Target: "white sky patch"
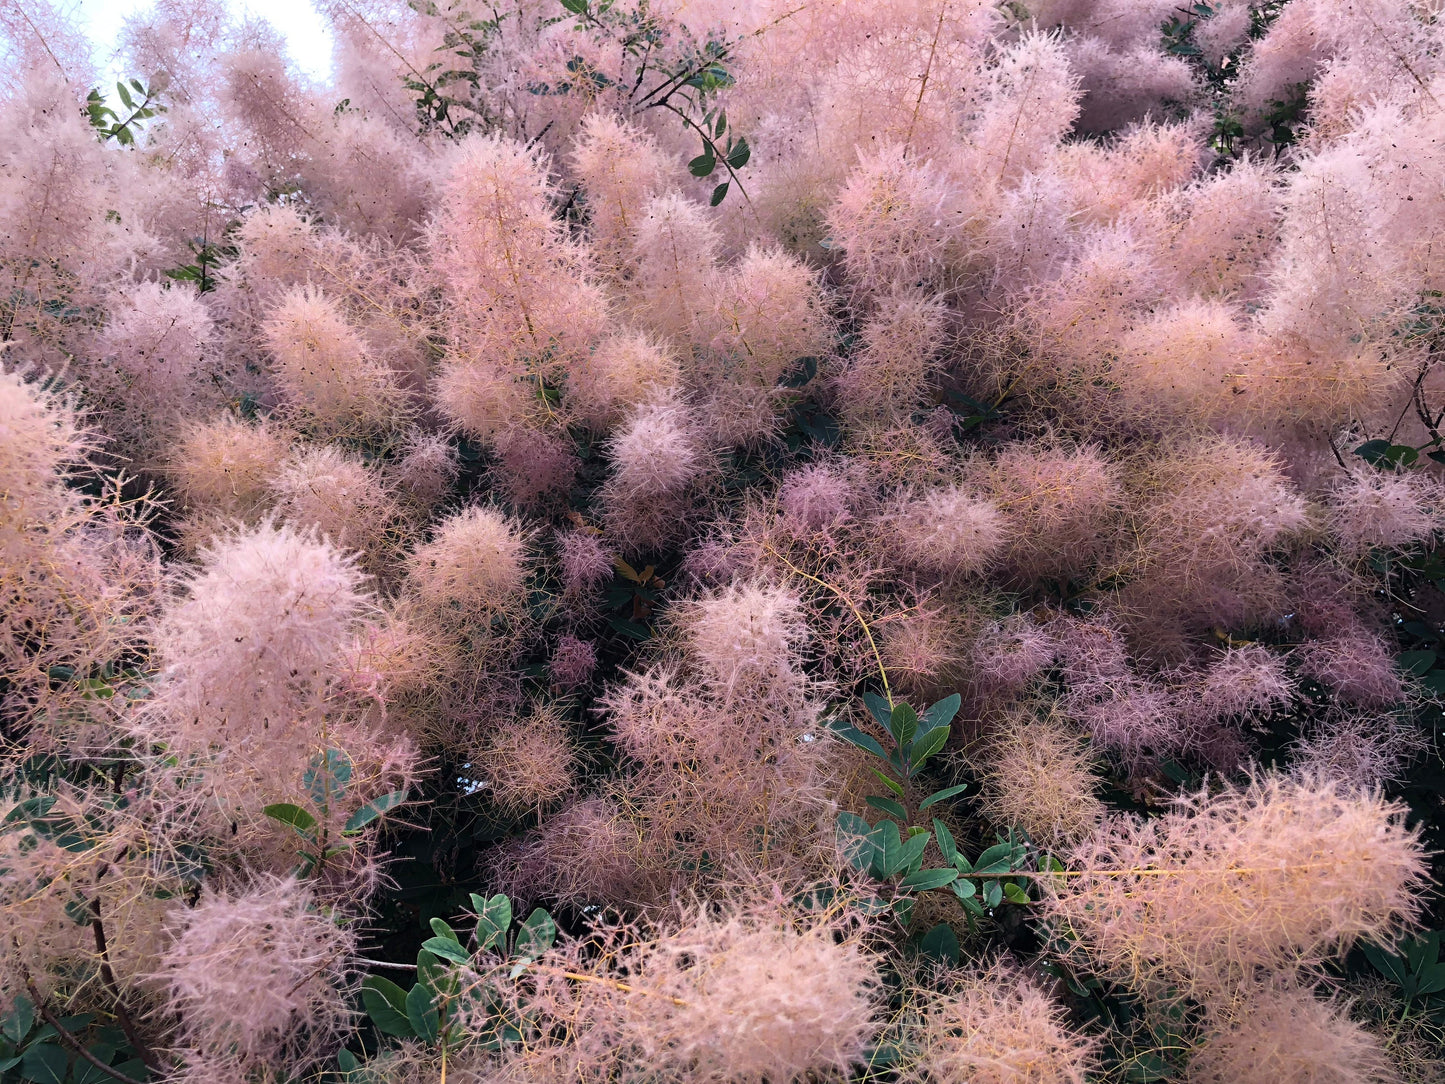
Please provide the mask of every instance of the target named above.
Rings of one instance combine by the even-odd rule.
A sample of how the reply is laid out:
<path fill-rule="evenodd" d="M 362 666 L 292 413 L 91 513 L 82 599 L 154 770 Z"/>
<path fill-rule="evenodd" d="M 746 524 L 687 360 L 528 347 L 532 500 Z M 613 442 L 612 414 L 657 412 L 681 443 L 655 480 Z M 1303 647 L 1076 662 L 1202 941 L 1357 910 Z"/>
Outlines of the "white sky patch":
<path fill-rule="evenodd" d="M 289 63 L 305 75 L 322 82 L 330 82 L 333 66 L 333 39 L 329 28 L 310 0 L 219 0 L 238 23 L 248 16 L 266 21 L 286 39 Z M 109 73 L 111 83 L 121 78 L 145 78 L 145 73 L 125 72 L 113 56 L 126 17 L 151 7 L 151 0 L 80 0 L 75 9 L 93 44 L 95 58 L 103 73 Z"/>

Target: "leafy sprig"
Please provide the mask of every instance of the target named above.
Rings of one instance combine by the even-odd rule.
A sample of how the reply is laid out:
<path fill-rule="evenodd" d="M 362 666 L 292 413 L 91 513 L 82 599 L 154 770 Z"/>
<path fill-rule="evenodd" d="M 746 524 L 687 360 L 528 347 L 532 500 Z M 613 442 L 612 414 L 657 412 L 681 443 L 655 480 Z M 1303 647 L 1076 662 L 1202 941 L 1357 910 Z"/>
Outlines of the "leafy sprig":
<path fill-rule="evenodd" d="M 369 800 L 349 815 L 342 828 L 339 839 L 331 837 L 330 810 L 333 803 L 345 797 L 352 775 L 352 763 L 344 751 L 332 748 L 314 756 L 302 780 L 315 813 L 295 803 L 273 803 L 262 809 L 265 816 L 296 831 L 305 844 L 297 874 L 304 877 L 320 877 L 328 860 L 350 851 L 367 828 L 391 810 L 403 804 L 407 798 L 407 790 L 393 791 Z"/>
<path fill-rule="evenodd" d="M 134 78 L 128 83 L 121 81 L 116 84 L 117 95 L 126 113 L 125 117 L 110 107 L 98 88 L 92 88 L 87 96 L 85 110 L 91 125 L 103 140 L 115 139 L 122 146 L 133 146 L 142 121 L 153 118 L 165 108 L 158 103 L 161 87 L 148 87 Z"/>
<path fill-rule="evenodd" d="M 972 861 L 962 852 L 946 823 L 934 815 L 928 827 L 910 823 L 908 784 L 915 781 L 930 759 L 945 747 L 961 700 L 957 693 L 932 705 L 920 716 L 910 705 L 867 693 L 863 697 L 870 714 L 883 728 L 888 744 L 844 721 L 835 721 L 831 728 L 835 735 L 884 762 L 882 768 L 871 769 L 892 794 L 866 796 L 866 804 L 888 815 L 872 824 L 857 814 L 845 811 L 837 816 L 839 842 L 850 865 L 860 873 L 891 886 L 892 896 L 885 904 L 907 922 L 917 893 L 947 889 L 957 897 L 973 921 L 1006 902 L 1028 906 L 1032 871 L 1021 877 L 1030 864 L 1032 850 L 1026 842 L 1007 832 Z M 965 792 L 966 783 L 935 790 L 917 803 L 918 814 Z M 923 863 L 929 841 L 935 840 L 946 865 L 927 869 Z M 948 941 L 937 928 L 924 938 L 938 952 Z M 1057 872 L 1063 867 L 1046 855 L 1039 861 L 1039 873 Z"/>

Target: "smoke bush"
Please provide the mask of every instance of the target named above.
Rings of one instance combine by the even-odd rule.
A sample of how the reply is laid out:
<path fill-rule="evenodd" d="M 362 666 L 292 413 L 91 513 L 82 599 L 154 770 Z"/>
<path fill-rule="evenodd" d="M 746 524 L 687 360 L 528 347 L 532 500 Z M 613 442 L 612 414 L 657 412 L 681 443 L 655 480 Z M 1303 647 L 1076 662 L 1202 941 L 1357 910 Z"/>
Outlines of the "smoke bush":
<path fill-rule="evenodd" d="M 716 227 L 705 217 L 702 206 L 676 192 L 653 197 L 641 209 L 632 256 L 638 268 L 636 280 L 636 316 L 651 328 L 677 342 L 686 342 L 710 294 L 710 280 L 720 241 Z"/>
<path fill-rule="evenodd" d="M 400 517 L 400 510 L 384 482 L 355 457 L 348 456 L 334 446 L 298 447 L 269 479 L 268 488 L 277 520 L 304 529 L 314 529 L 342 550 L 363 552 L 365 566 L 380 575 L 389 567 L 386 560 L 389 537 Z"/>
<path fill-rule="evenodd" d="M 157 977 L 165 982 L 168 1005 L 183 1018 L 184 1041 L 203 1053 L 235 1056 L 244 1063 L 306 1065 L 323 1057 L 316 1045 L 330 1042 L 348 1025 L 350 1014 L 345 999 L 348 958 L 355 946 L 355 935 L 318 910 L 304 888 L 291 880 L 262 881 L 233 897 L 211 895 L 177 918 L 179 927 Z"/>
<path fill-rule="evenodd" d="M 1060 1009 L 1042 989 L 1002 958 L 977 973 L 947 972 L 937 982 L 942 989 L 921 991 L 916 1008 L 920 1021 L 909 1031 L 916 1048 L 915 1061 L 906 1069 L 903 1080 L 968 1080 L 986 1084 L 1019 1084 L 1052 1081 L 1082 1084 L 1094 1061 L 1091 1041 L 1067 1027 Z"/>
<path fill-rule="evenodd" d="M 601 538 L 597 534 L 581 531 L 570 531 L 559 538 L 561 573 L 565 591 L 570 595 L 581 596 L 593 590 L 609 579 L 613 572 L 613 559 Z"/>
<path fill-rule="evenodd" d="M 549 191 L 544 163 L 519 142 L 492 137 L 475 137 L 457 147 L 440 188 L 436 216 L 431 227 L 433 262 L 453 297 L 453 314 L 468 355 L 508 360 L 561 343 L 578 343 L 597 315 L 587 309 L 596 297 L 581 277 L 580 250 L 568 244 L 548 208 Z"/>
<path fill-rule="evenodd" d="M 548 668 L 556 684 L 565 691 L 576 689 L 589 681 L 597 666 L 597 657 L 594 645 L 569 634 L 564 634 L 559 640 Z"/>
<path fill-rule="evenodd" d="M 1142 641 L 1146 628 L 1158 655 L 1174 654 L 1172 643 L 1190 625 L 1246 626 L 1276 612 L 1281 602 L 1279 578 L 1267 556 L 1308 524 L 1305 505 L 1274 456 L 1258 445 L 1239 441 L 1218 441 L 1208 445 L 1194 443 L 1151 463 L 1134 529 L 1137 542 L 1124 567 L 1130 579 L 1120 591 L 1119 602 Z"/>
<path fill-rule="evenodd" d="M 681 383 L 681 368 L 676 358 L 665 344 L 643 332 L 621 330 L 600 341 L 588 357 L 582 359 L 569 375 L 566 401 L 568 408 L 580 422 L 596 429 L 605 430 L 618 423 L 629 410 L 679 387 Z"/>
<path fill-rule="evenodd" d="M 537 1082 L 1077 1079 L 1158 1057 L 1171 1079 L 1382 1079 L 1402 1046 L 1374 1044 L 1311 986 L 1353 942 L 1439 924 L 1421 853 L 1439 812 L 1417 801 L 1418 826 L 1370 786 L 1422 791 L 1444 653 L 1440 567 L 1445 327 L 1445 52 L 1433 5 L 1407 1 L 935 0 L 468 4 L 327 0 L 335 77 L 299 76 L 274 29 L 203 3 L 158 0 L 115 38 L 125 82 L 112 93 L 61 4 L 0 0 L 6 139 L 0 153 L 0 864 L 0 1020 L 93 1015 L 72 1037 L 125 1077 L 261 1082 L 323 1073 Z M 30 1076 L 65 1040 L 36 1026 L 0 1050 Z M 499 890 L 517 898 L 512 924 L 486 939 Z M 416 915 L 435 920 L 421 960 L 410 956 Z"/>
<path fill-rule="evenodd" d="M 462 623 L 509 611 L 516 605 L 527 574 L 527 539 L 517 524 L 495 508 L 474 507 L 452 516 L 439 526 L 432 540 L 417 547 L 410 559 L 409 579 L 422 603 L 446 623 Z"/>
<path fill-rule="evenodd" d="M 862 330 L 863 348 L 855 355 L 848 369 L 837 376 L 840 405 L 851 420 L 894 421 L 912 411 L 920 402 L 936 351 L 942 345 L 947 310 L 938 298 L 911 290 L 891 292 L 877 300 L 876 306 Z"/>
<path fill-rule="evenodd" d="M 122 507 L 113 489 L 107 502 L 87 500 L 71 486 L 93 449 L 93 437 L 80 428 L 73 406 L 17 372 L 0 370 L 0 673 L 14 702 L 5 713 L 17 724 L 57 722 L 44 708 L 58 708 L 74 690 L 57 689 L 56 673 L 85 673 L 138 644 L 144 625 L 154 613 L 161 575 L 152 541 L 136 529 L 136 516 Z"/>
<path fill-rule="evenodd" d="M 572 166 L 587 192 L 590 232 L 600 262 L 612 275 L 621 277 L 632 270 L 632 253 L 645 202 L 667 188 L 667 157 L 650 134 L 606 112 L 594 112 L 583 119 L 572 153 Z"/>
<path fill-rule="evenodd" d="M 250 424 L 224 413 L 211 421 L 192 421 L 178 437 L 166 473 L 189 514 L 223 520 L 254 521 L 266 500 L 270 479 L 286 458 L 293 438 L 288 433 L 271 423 Z"/>
<path fill-rule="evenodd" d="M 907 161 L 905 147 L 894 144 L 880 147 L 875 153 L 863 158 L 847 180 L 828 216 L 833 243 L 844 250 L 851 281 L 862 289 L 878 290 L 892 283 L 909 284 L 932 281 L 944 275 L 951 221 L 950 192 L 931 164 Z"/>
<path fill-rule="evenodd" d="M 1378 1040 L 1343 1014 L 1343 1007 L 1319 998 L 1309 989 L 1286 989 L 1259 993 L 1250 998 L 1248 1010 L 1233 1017 L 1212 1033 L 1190 1059 L 1189 1081 L 1236 1081 L 1242 1083 L 1305 1079 L 1313 1082 L 1380 1081 L 1395 1079 L 1395 1074 Z"/>
<path fill-rule="evenodd" d="M 92 368 L 89 377 L 94 393 L 113 406 L 109 427 L 117 439 L 124 441 L 134 459 L 151 467 L 164 452 L 165 439 L 155 431 L 157 426 L 170 426 L 213 408 L 219 397 L 208 372 L 218 369 L 213 360 L 215 329 L 209 310 L 199 296 L 184 287 L 166 288 L 147 282 L 116 305 L 116 317 L 103 333 L 96 350 L 106 361 Z M 144 403 L 143 413 L 134 409 Z"/>
<path fill-rule="evenodd" d="M 835 524 L 849 516 L 851 503 L 854 497 L 854 487 L 847 477 L 826 465 L 817 465 L 800 469 L 783 480 L 779 494 L 784 517 L 802 531 L 822 530 Z"/>
<path fill-rule="evenodd" d="M 992 498 L 1009 525 L 1005 559 L 1014 576 L 1025 582 L 1047 579 L 1079 579 L 1109 547 L 1116 519 L 1125 499 L 1112 467 L 1096 446 L 1071 451 L 1060 448 L 1040 448 L 1021 443 L 1006 446 L 994 460 L 987 484 Z"/>
<path fill-rule="evenodd" d="M 331 669 L 368 602 L 356 564 L 327 542 L 267 520 L 252 530 L 219 537 L 202 549 L 199 566 L 183 581 L 184 593 L 167 608 L 153 634 L 163 682 L 153 703 L 155 723 L 184 747 L 205 747 L 216 741 L 273 740 L 319 702 Z"/>
<path fill-rule="evenodd" d="M 786 592 L 753 584 L 731 587 L 714 596 L 698 600 L 675 616 L 689 647 L 711 679 L 730 691 L 741 681 L 787 680 L 793 676 L 796 645 L 803 633 L 798 600 Z"/>
<path fill-rule="evenodd" d="M 1362 475 L 1346 481 L 1334 491 L 1331 512 L 1332 528 L 1343 545 L 1352 551 L 1363 551 L 1372 546 L 1400 547 L 1427 539 L 1440 527 L 1441 497 L 1439 491 L 1430 480 L 1412 475 Z"/>
<path fill-rule="evenodd" d="M 982 572 L 994 559 L 1007 539 L 1007 525 L 995 505 L 974 495 L 961 487 L 951 487 L 916 496 L 905 497 L 890 515 L 879 523 L 882 545 L 899 556 L 905 564 L 942 576 L 966 576 Z"/>
<path fill-rule="evenodd" d="M 876 967 L 854 938 L 838 943 L 828 926 L 781 923 L 774 919 L 738 915 L 719 919 L 699 917 L 653 945 L 639 966 L 641 980 L 670 1000 L 684 1002 L 658 1019 L 636 1020 L 631 1038 L 647 1064 L 656 1059 L 689 1069 L 697 1078 L 727 1081 L 770 1079 L 790 1081 L 818 1071 L 843 1070 L 861 1059 L 872 1024 L 871 1004 Z"/>
<path fill-rule="evenodd" d="M 584 940 L 559 946 L 537 969 L 532 988 L 521 993 L 517 1011 L 538 1024 L 542 1036 L 521 1048 L 502 1072 L 501 1079 L 538 1079 L 538 1073 L 560 1073 L 587 1080 L 645 1072 L 670 1080 L 747 1081 L 799 1081 L 819 1073 L 844 1072 L 864 1060 L 866 1046 L 875 1028 L 872 1008 L 878 981 L 877 959 L 865 948 L 857 925 L 779 909 L 766 897 L 729 903 L 714 913 L 694 908 L 642 932 L 625 926 L 594 930 L 603 952 L 588 954 Z M 591 981 L 575 982 L 578 972 Z"/>
<path fill-rule="evenodd" d="M 276 366 L 276 380 L 286 412 L 300 425 L 326 437 L 371 433 L 394 424 L 402 411 L 401 392 L 392 373 L 374 360 L 359 334 L 347 324 L 334 303 L 318 290 L 294 290 L 281 298 L 264 324 L 265 341 Z"/>
<path fill-rule="evenodd" d="M 573 747 L 565 719 L 554 709 L 539 707 L 513 725 L 500 729 L 489 737 L 481 755 L 492 793 L 503 808 L 512 811 L 527 811 L 555 803 L 573 788 L 577 754 Z"/>
<path fill-rule="evenodd" d="M 1088 835 L 1102 818 L 1106 809 L 1094 792 L 1098 779 L 1091 770 L 1091 757 L 1081 741 L 1056 719 L 1006 718 L 975 758 L 982 767 L 984 782 L 980 799 L 994 822 L 1023 827 L 1032 838 L 1052 846 L 1073 843 Z"/>
<path fill-rule="evenodd" d="M 1145 822 L 1112 821 L 1076 849 L 1070 860 L 1080 874 L 1060 880 L 1049 902 L 1050 911 L 1079 937 L 1081 945 L 1107 972 L 1142 989 L 1167 990 L 1208 1003 L 1227 1001 L 1259 972 L 1309 970 L 1336 949 L 1361 936 L 1384 939 L 1414 917 L 1419 904 L 1412 890 L 1424 872 L 1416 835 L 1404 827 L 1402 810 L 1367 792 L 1347 793 L 1331 782 L 1286 779 L 1271 774 L 1219 795 L 1184 799 L 1165 817 Z"/>

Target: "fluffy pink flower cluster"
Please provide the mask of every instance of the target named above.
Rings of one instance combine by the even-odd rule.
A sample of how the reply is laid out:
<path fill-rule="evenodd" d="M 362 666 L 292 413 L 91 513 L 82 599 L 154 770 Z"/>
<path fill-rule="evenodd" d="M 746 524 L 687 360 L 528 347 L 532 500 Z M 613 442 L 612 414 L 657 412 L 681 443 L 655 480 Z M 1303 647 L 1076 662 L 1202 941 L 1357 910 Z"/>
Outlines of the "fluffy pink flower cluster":
<path fill-rule="evenodd" d="M 907 960 L 836 841 L 837 815 L 921 814 L 919 787 L 971 786 L 935 811 L 969 845 L 1015 830 L 1072 862 L 1044 905 L 1089 967 L 1151 999 L 1190 996 L 1191 1080 L 1377 1079 L 1387 1072 L 1379 1045 L 1314 989 L 1321 963 L 1360 936 L 1387 937 L 1418 910 L 1420 840 L 1370 788 L 1406 770 L 1411 711 L 1430 698 L 1442 505 L 1445 21 L 1416 0 L 1023 0 L 876 0 L 480 5 L 327 0 L 337 62 L 325 86 L 298 76 L 274 32 L 209 4 L 163 0 L 127 21 L 117 56 L 158 95 L 155 115 L 111 118 L 85 96 L 101 69 L 50 0 L 0 0 L 5 136 L 0 153 L 0 773 L 18 772 L 0 828 L 0 912 L 22 932 L 0 951 L 0 985 L 110 1015 L 118 986 L 182 1080 L 301 1079 L 347 1034 L 361 923 L 384 880 L 394 804 L 419 784 L 477 819 L 428 836 L 438 879 L 564 903 L 588 932 L 513 975 L 472 968 L 490 998 L 518 1013 L 504 1042 L 469 1002 L 444 1048 L 410 1045 L 387 1054 L 399 1080 L 446 1072 L 485 1081 L 809 1081 L 844 1077 L 887 1048 L 900 1081 L 1080 1080 L 1097 1068 L 1097 1044 L 1074 1031 L 1039 971 L 992 955 L 929 973 Z M 873 763 L 829 724 L 844 718 L 881 739 L 861 691 L 920 701 L 961 698 L 950 746 L 881 803 Z M 22 814 L 34 797 L 97 836 L 73 865 Z M 893 913 L 964 933 L 966 916 L 940 891 Z M 111 930 L 111 951 L 65 925 L 78 898 Z M 1108 814 L 1121 793 L 1166 811 L 1144 822 Z M 1180 799 L 1177 779 L 1208 772 L 1210 788 Z M 51 794 L 31 778 L 39 763 L 61 765 Z"/>

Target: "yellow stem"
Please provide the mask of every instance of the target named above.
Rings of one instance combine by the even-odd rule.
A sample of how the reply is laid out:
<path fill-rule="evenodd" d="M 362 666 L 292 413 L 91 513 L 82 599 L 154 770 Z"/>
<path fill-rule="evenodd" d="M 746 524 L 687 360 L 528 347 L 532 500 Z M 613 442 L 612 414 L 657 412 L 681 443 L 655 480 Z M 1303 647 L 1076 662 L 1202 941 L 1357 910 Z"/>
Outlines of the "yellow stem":
<path fill-rule="evenodd" d="M 885 695 L 891 708 L 893 700 L 885 668 L 869 625 L 849 596 L 839 588 L 798 568 L 769 545 L 764 544 L 764 550 L 779 561 L 795 574 L 832 592 L 846 604 L 862 629 L 874 656 L 877 669 L 885 691 Z"/>

